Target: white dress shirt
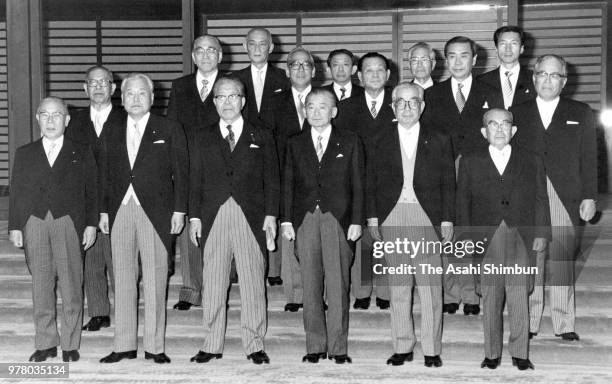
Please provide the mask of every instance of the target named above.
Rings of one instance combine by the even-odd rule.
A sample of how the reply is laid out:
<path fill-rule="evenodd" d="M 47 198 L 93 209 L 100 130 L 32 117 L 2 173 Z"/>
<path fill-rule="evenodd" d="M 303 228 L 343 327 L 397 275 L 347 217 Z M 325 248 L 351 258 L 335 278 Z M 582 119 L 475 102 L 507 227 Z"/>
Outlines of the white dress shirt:
<path fill-rule="evenodd" d="M 500 175 L 502 175 L 508 163 L 512 150 L 511 145 L 507 144 L 502 150 L 500 150 L 490 144 L 489 148 L 489 152 L 493 162 L 497 169 Z"/>
<path fill-rule="evenodd" d="M 420 81 L 416 78 L 414 78 L 413 83 L 418 85 L 425 89 L 432 87 L 434 85 L 433 81 L 431 77 L 429 77 L 428 80 L 423 83 L 419 82 Z"/>
<path fill-rule="evenodd" d="M 300 92 L 293 87 L 291 87 L 292 95 L 293 95 L 294 103 L 298 112 L 298 114 L 300 125 L 301 130 L 304 124 L 305 115 L 305 111 L 300 112 L 300 95 L 302 96 L 301 101 L 305 106 L 306 97 L 310 92 L 312 90 L 312 86 L 309 84 L 307 88 Z"/>
<path fill-rule="evenodd" d="M 546 130 L 548 128 L 552 120 L 555 111 L 558 105 L 560 98 L 558 97 L 551 101 L 546 101 L 542 99 L 538 96 L 536 97 L 536 101 L 539 113 L 543 124 Z"/>
<path fill-rule="evenodd" d="M 520 65 L 517 63 L 512 69 L 508 69 L 503 66 L 499 66 L 499 74 L 500 80 L 502 87 L 502 92 L 504 99 L 505 108 L 508 109 L 511 105 L 515 93 L 518 80 L 518 77 L 520 69 Z M 506 72 L 510 71 L 510 81 L 512 88 L 512 92 L 508 100 L 506 100 L 506 96 L 503 90 L 505 89 L 505 85 L 507 81 L 507 77 Z"/>
<path fill-rule="evenodd" d="M 231 125 L 232 132 L 234 133 L 234 142 L 237 144 L 243 130 L 244 122 L 242 116 L 239 116 L 238 119 L 231 123 L 227 122 L 220 118 L 219 125 L 222 137 L 225 139 L 229 133 L 227 126 Z"/>
<path fill-rule="evenodd" d="M 380 93 L 376 98 L 372 98 L 367 91 L 365 94 L 366 103 L 368 111 L 371 111 L 372 105 L 372 101 L 376 101 L 376 103 L 375 108 L 378 116 L 378 112 L 379 113 L 383 103 L 385 90 L 383 89 Z"/>
<path fill-rule="evenodd" d="M 196 74 L 196 85 L 198 90 L 198 94 L 201 94 L 201 92 L 204 86 L 203 84 L 203 80 L 207 80 L 208 81 L 207 88 L 207 99 L 211 92 L 212 92 L 214 83 L 218 73 L 218 70 L 216 70 L 211 74 L 207 76 L 202 75 L 202 73 L 198 70 Z"/>
<path fill-rule="evenodd" d="M 135 159 L 147 124 L 151 113 L 147 113 L 138 122 L 134 121 L 128 114 L 127 122 L 126 137 L 128 153 L 128 157 L 132 157 Z M 138 199 L 131 183 L 130 184 L 127 191 L 122 201 L 122 205 L 127 205 L 130 199 L 132 197 L 137 205 L 141 205 Z M 140 141 L 134 136 L 138 134 L 134 128 L 135 124 L 140 134 Z M 135 141 L 138 145 L 137 148 L 134 148 Z M 133 164 L 130 165 L 133 167 Z M 135 149 L 135 153 L 133 152 Z"/>
<path fill-rule="evenodd" d="M 43 137 L 42 140 L 43 147 L 49 163 L 52 168 L 54 163 L 57 158 L 62 147 L 63 147 L 64 136 L 63 134 L 55 140 L 51 140 L 46 137 Z"/>
<path fill-rule="evenodd" d="M 251 64 L 250 66 L 251 70 L 251 74 L 254 88 L 254 92 L 256 99 L 258 111 L 260 110 L 266 76 L 268 64 L 267 61 L 261 69 L 259 69 L 255 66 Z"/>
<path fill-rule="evenodd" d="M 418 122 L 410 128 L 407 128 L 398 123 L 398 128 L 399 137 L 402 148 L 408 157 L 408 158 L 412 159 L 416 152 L 420 130 L 420 123 Z"/>
<path fill-rule="evenodd" d="M 461 91 L 466 101 L 467 102 L 471 89 L 473 78 L 471 74 L 466 78 L 466 79 L 462 81 L 463 87 Z M 456 96 L 458 88 L 458 84 L 459 82 L 453 77 L 451 77 L 451 82 L 453 101 L 455 98 L 455 94 Z"/>
<path fill-rule="evenodd" d="M 342 86 L 340 85 L 335 82 L 331 83 L 333 84 L 333 89 L 336 95 L 338 100 L 341 100 L 342 93 L 341 88 L 345 89 L 344 99 L 351 97 L 352 91 L 352 83 L 349 81 L 346 85 Z"/>
<path fill-rule="evenodd" d="M 110 113 L 112 109 L 112 104 L 108 103 L 110 104 L 99 111 L 92 106 L 90 106 L 90 118 L 94 125 L 95 130 L 98 137 L 99 137 L 102 131 L 103 126 L 107 120 Z"/>

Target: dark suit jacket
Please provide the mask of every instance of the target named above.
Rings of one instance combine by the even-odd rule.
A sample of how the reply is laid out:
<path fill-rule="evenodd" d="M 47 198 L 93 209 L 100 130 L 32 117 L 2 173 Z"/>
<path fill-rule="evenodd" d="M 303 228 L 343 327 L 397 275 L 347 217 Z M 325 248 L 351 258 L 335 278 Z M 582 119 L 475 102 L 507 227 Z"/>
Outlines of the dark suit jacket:
<path fill-rule="evenodd" d="M 533 73 L 525 67 L 521 65 L 519 72 L 514 95 L 513 100 L 511 105 L 514 106 L 523 103 L 536 97 L 537 95 L 534 86 L 532 77 Z M 477 79 L 488 85 L 501 99 L 503 104 L 503 92 L 500 77 L 500 68 L 498 68 L 489 72 L 480 75 Z"/>
<path fill-rule="evenodd" d="M 266 244 L 265 233 L 262 229 L 264 219 L 267 215 L 278 217 L 280 193 L 280 181 L 277 154 L 272 136 L 269 131 L 254 126 L 245 121 L 243 130 L 233 152 L 222 136 L 218 123 L 209 126 L 197 133 L 194 149 L 190 154 L 191 159 L 190 182 L 190 218 L 199 218 L 202 222 L 202 238 L 205 243 L 219 209 L 231 196 L 242 209 L 242 210 L 264 255 L 266 254 Z"/>
<path fill-rule="evenodd" d="M 345 98 L 345 100 L 350 98 L 357 97 L 363 94 L 364 93 L 364 89 L 360 85 L 353 83 L 352 84 L 351 96 L 347 98 Z M 329 90 L 336 98 L 336 102 L 340 101 L 337 96 L 333 88 L 333 82 L 329 84 L 322 87 L 323 88 Z"/>
<path fill-rule="evenodd" d="M 321 162 L 319 163 L 311 134 L 311 129 L 306 130 L 288 140 L 285 165 L 283 176 L 283 201 L 281 209 L 281 222 L 291 222 L 296 230 L 301 224 L 307 212 L 314 212 L 318 204 L 322 212 L 330 212 L 338 221 L 346 233 L 350 224 L 360 225 L 364 219 L 363 215 L 365 180 L 362 148 L 358 136 L 352 132 L 343 130 L 333 127 L 327 147 Z"/>
<path fill-rule="evenodd" d="M 537 155 L 513 144 L 511 156 L 503 174 L 500 176 L 487 147 L 466 155 L 460 160 L 457 193 L 457 224 L 461 227 L 476 227 L 468 237 L 475 241 L 485 238 L 490 239 L 503 219 L 509 227 L 517 228 L 530 252 L 534 236 L 551 239 L 551 223 L 543 160 Z"/>
<path fill-rule="evenodd" d="M 196 83 L 196 73 L 177 78 L 173 81 L 166 116 L 170 119 L 180 122 L 183 126 L 185 134 L 189 143 L 193 140 L 195 132 L 209 125 L 217 122 L 219 118 L 216 108 L 213 102 L 214 95 L 212 91 L 214 84 L 210 86 L 210 91 L 205 101 L 202 103 Z M 215 82 L 222 76 L 221 72 L 218 72 Z"/>
<path fill-rule="evenodd" d="M 274 95 L 290 88 L 290 82 L 286 75 L 285 71 L 274 66 L 270 63 L 268 63 L 264 85 L 260 110 L 258 112 L 251 70 L 251 65 L 232 74 L 240 79 L 245 86 L 246 98 L 246 104 L 242 112 L 245 119 L 254 125 L 261 127 L 265 127 L 265 123 L 260 112 L 267 110 L 265 109 L 275 108 L 272 104 Z"/>
<path fill-rule="evenodd" d="M 514 115 L 514 122 L 517 127 L 517 132 L 514 137 L 512 143 L 536 152 L 543 157 L 547 175 L 555 189 L 574 224 L 580 225 L 579 206 L 583 199 L 597 199 L 597 157 L 596 134 L 593 118 L 593 114 L 589 106 L 583 103 L 561 97 L 547 130 L 543 126 L 535 99 L 511 108 Z"/>
<path fill-rule="evenodd" d="M 445 81 L 437 84 L 425 90 L 425 109 L 421 121 L 435 129 L 446 134 L 450 135 L 454 158 L 478 148 L 489 146 L 487 142 L 481 135 L 482 119 L 483 114 L 490 108 L 496 107 L 503 108 L 503 99 L 491 91 L 490 87 L 474 78 L 472 82 L 472 86 L 461 115 L 457 108 L 451 86 L 451 77 Z"/>
<path fill-rule="evenodd" d="M 295 105 L 291 88 L 274 95 L 271 103 L 267 105 L 262 117 L 266 127 L 272 131 L 277 147 L 277 151 L 280 163 L 280 171 L 284 169 L 283 164 L 285 157 L 285 148 L 288 139 L 302 131 L 310 131 L 310 126 L 306 118 L 301 128 L 300 126 L 298 112 Z"/>
<path fill-rule="evenodd" d="M 448 137 L 432 130 L 421 124 L 416 152 L 413 185 L 417 197 L 421 206 L 427 214 L 433 225 L 438 226 L 444 221 L 455 222 L 455 170 Z M 384 222 L 395 206 L 401 194 L 404 182 L 400 139 L 397 127 L 397 123 L 393 123 L 391 128 L 377 136 L 367 161 L 367 192 L 366 197 L 367 217 L 377 217 L 380 223 Z"/>
<path fill-rule="evenodd" d="M 65 136 L 76 142 L 91 146 L 96 161 L 99 160 L 100 147 L 104 137 L 110 129 L 111 126 L 117 126 L 125 118 L 126 114 L 122 107 L 113 106 L 109 115 L 103 127 L 100 137 L 96 135 L 94 124 L 91 120 L 90 111 L 90 107 L 71 113 L 71 117 L 70 122 L 65 132 Z"/>
<path fill-rule="evenodd" d="M 9 208 L 9 230 L 23 230 L 30 214 L 43 220 L 49 210 L 55 219 L 67 215 L 72 219 L 78 235 L 81 236 L 86 225 L 97 227 L 98 220 L 97 191 L 96 185 L 97 179 L 97 172 L 95 160 L 91 151 L 87 146 L 73 142 L 68 137 L 64 137 L 63 145 L 53 166 L 50 168 L 41 138 L 17 149 L 11 176 L 11 188 Z"/>
<path fill-rule="evenodd" d="M 187 213 L 188 201 L 188 160 L 185 136 L 179 123 L 163 117 L 151 114 L 143 134 L 133 169 L 130 166 L 126 142 L 127 116 L 116 126 L 111 127 L 102 144 L 100 168 L 102 175 L 103 197 L 100 210 L 108 214 L 111 227 L 130 184 L 131 183 L 141 205 L 167 249 L 171 254 L 171 219 L 173 212 Z"/>

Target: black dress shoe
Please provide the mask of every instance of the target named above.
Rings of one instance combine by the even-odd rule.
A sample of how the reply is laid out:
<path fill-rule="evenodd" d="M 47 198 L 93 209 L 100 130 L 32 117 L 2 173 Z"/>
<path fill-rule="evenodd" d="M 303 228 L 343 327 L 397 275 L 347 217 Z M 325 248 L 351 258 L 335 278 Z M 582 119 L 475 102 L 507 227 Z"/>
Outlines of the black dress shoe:
<path fill-rule="evenodd" d="M 534 365 L 531 363 L 529 359 L 524 359 L 512 357 L 512 362 L 513 366 L 515 366 L 520 370 L 534 369 Z"/>
<path fill-rule="evenodd" d="M 130 350 L 132 351 L 118 352 L 118 353 L 113 351 L 112 353 L 106 356 L 101 359 L 100 360 L 101 363 L 115 363 L 120 361 L 124 359 L 135 359 L 137 356 L 137 351 L 135 350 Z"/>
<path fill-rule="evenodd" d="M 170 363 L 171 361 L 169 357 L 164 353 L 153 354 L 145 351 L 145 359 L 148 360 L 153 359 L 154 362 L 158 364 Z"/>
<path fill-rule="evenodd" d="M 352 363 L 352 360 L 348 355 L 344 354 L 345 355 L 329 355 L 328 357 L 331 361 L 331 359 L 335 360 L 336 365 L 337 364 Z"/>
<path fill-rule="evenodd" d="M 452 314 L 456 313 L 459 307 L 459 304 L 455 303 L 449 303 L 447 304 L 443 304 L 443 313 L 447 313 Z"/>
<path fill-rule="evenodd" d="M 366 310 L 369 308 L 370 304 L 370 297 L 365 297 L 367 298 L 356 298 L 354 303 L 353 306 L 354 309 L 361 309 Z"/>
<path fill-rule="evenodd" d="M 190 303 L 189 302 L 180 300 L 180 301 L 176 303 L 173 307 L 174 310 L 179 310 L 183 311 L 188 310 L 194 305 Z"/>
<path fill-rule="evenodd" d="M 296 312 L 301 308 L 303 307 L 303 304 L 299 303 L 287 303 L 284 308 L 284 311 L 295 312 Z"/>
<path fill-rule="evenodd" d="M 267 278 L 269 286 L 281 285 L 283 284 L 283 280 L 278 276 L 274 276 L 276 277 L 269 277 Z"/>
<path fill-rule="evenodd" d="M 254 364 L 259 365 L 263 363 L 269 364 L 270 362 L 268 355 L 262 350 L 255 352 L 248 355 L 246 359 L 251 360 Z"/>
<path fill-rule="evenodd" d="M 41 362 L 47 360 L 47 358 L 56 357 L 57 355 L 57 347 L 52 347 L 47 349 L 41 350 L 37 350 L 30 356 L 29 361 L 32 362 Z"/>
<path fill-rule="evenodd" d="M 463 311 L 465 316 L 466 315 L 471 315 L 469 314 L 478 315 L 480 312 L 480 308 L 478 304 L 464 304 Z"/>
<path fill-rule="evenodd" d="M 82 327 L 82 330 L 89 331 L 97 331 L 101 328 L 105 328 L 110 326 L 110 317 L 108 316 L 95 316 L 90 319 L 88 323 Z"/>
<path fill-rule="evenodd" d="M 437 356 L 425 356 L 425 358 L 424 365 L 427 367 L 441 367 L 442 365 L 442 361 L 439 355 L 435 355 Z"/>
<path fill-rule="evenodd" d="M 496 369 L 500 364 L 501 359 L 500 358 L 488 359 L 490 358 L 485 358 L 481 364 L 481 368 L 486 368 L 484 367 L 491 369 Z"/>
<path fill-rule="evenodd" d="M 190 361 L 193 362 L 202 363 L 206 363 L 213 359 L 221 359 L 223 354 L 219 354 L 204 352 L 200 350 L 196 355 L 190 358 Z"/>
<path fill-rule="evenodd" d="M 390 305 L 390 300 L 381 299 L 377 297 L 376 300 L 376 304 L 379 309 L 384 310 L 389 309 Z"/>
<path fill-rule="evenodd" d="M 568 332 L 560 334 L 555 334 L 555 336 L 560 337 L 561 337 L 562 340 L 573 341 L 579 341 L 580 339 L 578 334 L 574 332 Z"/>
<path fill-rule="evenodd" d="M 326 352 L 323 352 L 319 353 L 309 353 L 304 356 L 303 355 L 302 362 L 317 363 L 318 363 L 320 359 L 325 359 L 327 358 L 327 354 Z"/>
<path fill-rule="evenodd" d="M 413 352 L 409 352 L 411 353 L 394 353 L 387 361 L 387 365 L 399 366 L 404 364 L 405 361 L 409 362 L 413 360 Z"/>
<path fill-rule="evenodd" d="M 68 362 L 72 361 L 75 362 L 79 360 L 80 359 L 80 355 L 78 351 L 79 350 L 71 350 L 67 351 L 62 351 L 62 359 L 64 362 Z"/>
<path fill-rule="evenodd" d="M 534 336 L 537 336 L 537 332 L 529 332 L 529 340 L 533 339 Z"/>

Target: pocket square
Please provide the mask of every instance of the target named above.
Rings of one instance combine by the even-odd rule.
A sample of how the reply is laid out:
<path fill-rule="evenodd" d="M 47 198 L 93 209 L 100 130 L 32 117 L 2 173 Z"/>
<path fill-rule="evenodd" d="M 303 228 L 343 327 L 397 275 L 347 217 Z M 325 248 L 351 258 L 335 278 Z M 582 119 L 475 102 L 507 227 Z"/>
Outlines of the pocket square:
<path fill-rule="evenodd" d="M 525 93 L 529 93 L 530 92 L 529 89 L 525 89 Z"/>
<path fill-rule="evenodd" d="M 337 155 L 336 158 L 340 158 L 344 157 L 343 154 L 341 154 L 341 153 Z"/>
<path fill-rule="evenodd" d="M 158 140 L 154 142 L 154 144 L 158 144 L 165 143 L 165 140 L 161 139 L 163 140 Z"/>
<path fill-rule="evenodd" d="M 577 125 L 580 123 L 576 121 L 572 121 L 568 120 L 567 122 L 566 120 L 566 124 L 571 125 Z"/>
<path fill-rule="evenodd" d="M 489 107 L 488 103 L 489 102 L 485 101 L 482 107 L 484 109 L 488 109 Z"/>
<path fill-rule="evenodd" d="M 280 93 L 282 91 L 282 87 L 281 89 L 277 89 L 273 92 L 276 93 Z"/>
<path fill-rule="evenodd" d="M 260 148 L 258 145 L 254 144 L 250 144 L 250 148 Z"/>

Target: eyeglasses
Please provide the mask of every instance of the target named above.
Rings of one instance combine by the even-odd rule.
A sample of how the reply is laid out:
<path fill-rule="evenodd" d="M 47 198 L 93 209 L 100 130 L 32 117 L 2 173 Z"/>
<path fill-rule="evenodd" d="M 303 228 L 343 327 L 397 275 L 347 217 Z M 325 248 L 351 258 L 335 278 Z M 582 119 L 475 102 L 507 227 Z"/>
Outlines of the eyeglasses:
<path fill-rule="evenodd" d="M 535 77 L 541 79 L 548 79 L 558 81 L 562 79 L 568 77 L 566 76 L 556 72 L 552 73 L 548 73 L 543 71 L 539 71 L 535 73 Z"/>
<path fill-rule="evenodd" d="M 196 56 L 202 56 L 207 55 L 209 56 L 218 54 L 219 50 L 217 48 L 211 47 L 199 47 L 195 49 L 194 52 Z"/>
<path fill-rule="evenodd" d="M 431 59 L 427 57 L 422 57 L 416 58 L 410 58 L 409 62 L 410 62 L 411 65 L 418 65 L 419 63 L 424 64 L 425 64 L 431 61 Z"/>
<path fill-rule="evenodd" d="M 239 99 L 240 98 L 244 96 L 240 94 L 231 94 L 229 95 L 217 95 L 214 97 L 218 102 L 223 104 L 224 103 L 228 100 L 232 103 Z"/>
<path fill-rule="evenodd" d="M 422 100 L 418 99 L 405 100 L 405 99 L 400 98 L 398 99 L 393 101 L 393 103 L 397 109 L 402 110 L 408 107 L 411 110 L 417 110 L 420 106 Z"/>
<path fill-rule="evenodd" d="M 309 62 L 292 62 L 294 63 L 290 63 L 288 66 L 291 70 L 298 71 L 300 68 L 304 70 L 305 71 L 311 70 L 313 67 L 313 65 Z"/>
<path fill-rule="evenodd" d="M 487 124 L 488 127 L 496 131 L 500 129 L 501 128 L 505 130 L 509 130 L 512 126 L 512 122 L 505 120 L 499 123 L 495 121 L 491 120 Z"/>
<path fill-rule="evenodd" d="M 91 80 L 87 80 L 86 82 L 88 86 L 88 87 L 93 88 L 100 87 L 102 88 L 108 85 L 112 84 L 112 81 L 106 79 L 98 80 L 93 79 Z"/>
<path fill-rule="evenodd" d="M 65 115 L 64 113 L 58 112 L 48 113 L 50 112 L 39 112 L 38 115 L 39 119 L 43 120 L 44 121 L 48 121 L 50 117 L 52 120 L 57 121 L 61 120 Z"/>

